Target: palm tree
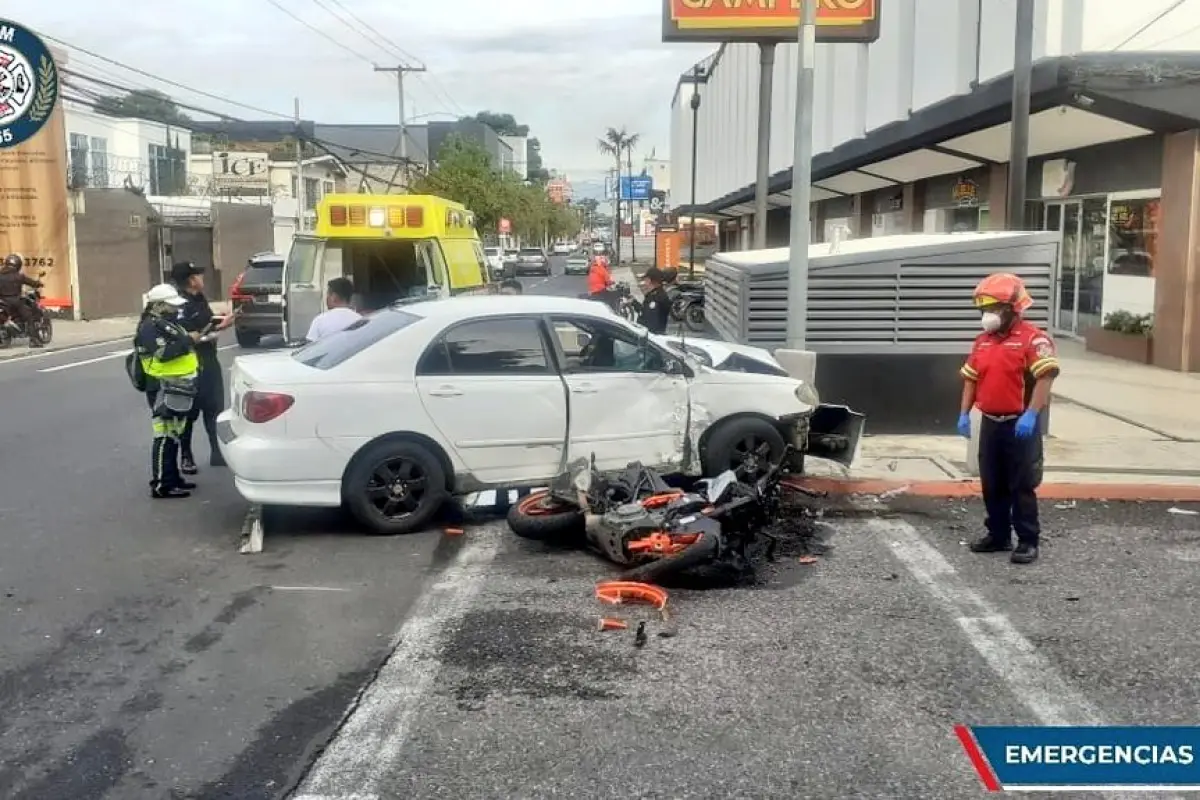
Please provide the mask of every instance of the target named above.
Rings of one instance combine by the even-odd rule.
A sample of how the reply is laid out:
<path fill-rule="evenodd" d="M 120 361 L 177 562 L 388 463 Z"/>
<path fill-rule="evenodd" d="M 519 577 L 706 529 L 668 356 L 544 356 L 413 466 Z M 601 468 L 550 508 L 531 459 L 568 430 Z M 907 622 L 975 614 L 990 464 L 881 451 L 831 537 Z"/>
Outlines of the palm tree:
<path fill-rule="evenodd" d="M 628 175 L 631 181 L 632 175 L 632 150 L 637 144 L 641 135 L 636 133 L 631 134 L 623 127 L 619 129 L 609 127 L 605 133 L 604 137 L 598 140 L 598 149 L 602 153 L 613 157 L 615 161 L 618 186 L 616 223 L 615 248 L 616 262 L 620 264 L 620 207 L 619 180 L 622 169 L 622 154 L 627 156 Z M 631 224 L 634 218 L 634 207 L 632 197 L 629 204 Z M 636 257 L 635 246 L 631 237 L 631 260 Z"/>

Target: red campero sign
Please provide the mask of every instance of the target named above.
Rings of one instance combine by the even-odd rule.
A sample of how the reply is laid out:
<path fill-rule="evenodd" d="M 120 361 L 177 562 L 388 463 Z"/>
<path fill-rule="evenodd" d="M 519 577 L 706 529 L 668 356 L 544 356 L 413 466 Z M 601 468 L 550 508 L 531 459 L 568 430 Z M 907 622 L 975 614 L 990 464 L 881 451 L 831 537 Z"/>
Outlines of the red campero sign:
<path fill-rule="evenodd" d="M 797 37 L 804 0 L 664 0 L 663 41 L 699 41 L 722 42 L 745 41 L 763 42 L 794 41 Z M 818 42 L 846 42 L 867 43 L 875 41 L 879 35 L 879 0 L 810 0 L 816 3 L 817 37 Z"/>

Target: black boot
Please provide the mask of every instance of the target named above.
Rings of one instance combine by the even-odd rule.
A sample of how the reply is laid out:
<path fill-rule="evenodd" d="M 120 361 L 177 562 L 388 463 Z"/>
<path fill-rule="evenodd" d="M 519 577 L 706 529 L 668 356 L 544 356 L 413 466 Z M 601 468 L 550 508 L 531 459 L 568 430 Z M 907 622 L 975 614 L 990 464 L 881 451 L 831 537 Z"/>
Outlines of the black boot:
<path fill-rule="evenodd" d="M 210 445 L 211 451 L 209 463 L 211 467 L 218 468 L 228 467 L 220 448 L 218 441 L 215 438 L 210 440 Z"/>
<path fill-rule="evenodd" d="M 1010 557 L 1011 563 L 1024 565 L 1031 564 L 1037 560 L 1039 555 L 1039 551 L 1036 545 L 1025 543 L 1019 543 Z"/>
<path fill-rule="evenodd" d="M 191 496 L 191 492 L 181 488 L 176 487 L 160 488 L 151 489 L 151 496 L 155 499 L 183 499 Z"/>
<path fill-rule="evenodd" d="M 1012 549 L 1011 541 L 1005 541 L 997 539 L 990 534 L 986 534 L 970 544 L 970 551 L 977 553 L 987 553 L 1006 552 Z"/>
<path fill-rule="evenodd" d="M 188 419 L 183 428 L 179 438 L 180 458 L 179 457 L 180 471 L 186 475 L 196 475 L 198 470 L 192 449 L 193 420 Z"/>

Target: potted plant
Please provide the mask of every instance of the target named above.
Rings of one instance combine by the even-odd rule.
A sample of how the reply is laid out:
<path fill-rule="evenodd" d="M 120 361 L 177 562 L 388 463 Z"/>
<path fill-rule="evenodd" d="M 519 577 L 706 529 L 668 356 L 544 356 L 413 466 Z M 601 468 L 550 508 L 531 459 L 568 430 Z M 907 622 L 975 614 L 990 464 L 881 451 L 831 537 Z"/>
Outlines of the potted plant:
<path fill-rule="evenodd" d="M 1113 357 L 1145 364 L 1152 363 L 1153 345 L 1153 314 L 1136 314 L 1126 311 L 1114 311 L 1105 316 L 1102 326 L 1088 329 L 1085 333 L 1086 346 L 1088 350 Z"/>

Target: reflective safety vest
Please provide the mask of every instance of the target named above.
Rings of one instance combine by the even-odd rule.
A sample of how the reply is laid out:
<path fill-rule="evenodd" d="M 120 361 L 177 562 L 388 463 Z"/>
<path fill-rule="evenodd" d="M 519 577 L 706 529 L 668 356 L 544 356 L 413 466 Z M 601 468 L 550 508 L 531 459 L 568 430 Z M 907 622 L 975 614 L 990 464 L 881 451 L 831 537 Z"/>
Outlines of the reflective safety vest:
<path fill-rule="evenodd" d="M 160 355 L 165 345 L 161 345 L 155 354 L 140 357 L 143 370 L 148 377 L 156 379 L 189 377 L 197 374 L 200 366 L 199 359 L 194 349 L 190 349 L 184 354 L 169 360 L 161 360 Z M 180 334 L 185 337 L 188 335 L 179 328 Z M 166 323 L 174 328 L 179 327 Z"/>

